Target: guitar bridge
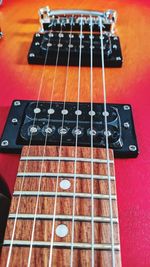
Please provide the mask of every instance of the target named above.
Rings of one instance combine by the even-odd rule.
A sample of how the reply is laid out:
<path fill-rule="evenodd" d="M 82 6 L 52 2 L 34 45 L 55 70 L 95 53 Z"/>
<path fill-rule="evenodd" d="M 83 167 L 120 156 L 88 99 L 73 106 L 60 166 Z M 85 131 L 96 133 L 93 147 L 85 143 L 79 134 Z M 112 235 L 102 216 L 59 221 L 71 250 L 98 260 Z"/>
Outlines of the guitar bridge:
<path fill-rule="evenodd" d="M 91 62 L 90 55 L 92 46 L 93 60 L 93 67 L 101 66 L 101 53 L 104 52 L 104 63 L 106 67 L 122 67 L 122 56 L 119 38 L 115 33 L 115 27 L 117 19 L 116 11 L 110 10 L 103 12 L 80 10 L 57 10 L 52 11 L 47 7 L 39 10 L 40 21 L 41 27 L 39 32 L 35 34 L 28 54 L 28 60 L 29 64 L 37 64 L 56 65 L 56 59 L 57 61 L 57 65 L 67 65 L 68 59 L 68 53 L 70 54 L 69 61 L 70 66 L 79 66 L 79 54 L 81 49 L 82 56 L 81 65 L 84 66 L 90 66 Z M 103 47 L 101 47 L 101 36 L 103 36 Z M 102 27 L 103 31 L 101 34 L 101 28 Z M 91 36 L 93 41 L 91 43 Z M 92 37 L 91 35 L 92 30 Z"/>

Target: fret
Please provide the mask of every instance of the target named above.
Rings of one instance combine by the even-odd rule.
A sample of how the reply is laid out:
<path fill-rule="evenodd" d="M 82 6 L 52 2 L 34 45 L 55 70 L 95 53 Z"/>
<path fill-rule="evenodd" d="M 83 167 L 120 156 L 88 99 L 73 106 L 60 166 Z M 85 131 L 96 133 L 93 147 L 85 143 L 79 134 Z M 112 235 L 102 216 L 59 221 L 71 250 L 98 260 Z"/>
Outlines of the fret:
<path fill-rule="evenodd" d="M 68 173 L 51 173 L 45 172 L 47 173 L 43 172 L 42 173 L 40 172 L 18 172 L 17 177 L 21 177 L 25 178 L 32 177 L 56 177 L 54 178 L 61 177 L 68 178 L 76 176 L 74 175 L 76 174 Z M 104 180 L 108 180 L 108 176 L 106 175 L 93 175 L 93 179 Z M 82 178 L 91 179 L 91 175 L 83 174 L 77 174 L 77 178 Z M 112 180 L 115 180 L 115 176 L 110 176 L 111 181 Z"/>
<path fill-rule="evenodd" d="M 20 196 L 18 195 L 25 196 L 37 196 L 37 195 L 41 196 L 54 197 L 56 194 L 55 192 L 45 192 L 39 191 L 41 192 L 35 191 L 14 191 L 13 196 Z M 116 195 L 110 195 L 112 196 L 107 195 L 95 194 L 93 194 L 93 198 L 98 199 L 107 199 L 111 198 L 112 200 L 116 200 Z M 74 193 L 62 192 L 57 192 L 57 195 L 59 197 L 73 197 Z M 75 193 L 75 197 L 82 198 L 91 198 L 91 194 L 83 193 Z"/>
<path fill-rule="evenodd" d="M 59 157 L 39 156 L 35 157 L 37 156 L 24 156 L 19 159 L 22 161 L 73 161 L 73 163 L 76 159 L 77 162 L 91 162 L 91 159 L 89 158 L 83 158 L 67 157 Z M 93 159 L 93 163 L 101 163 L 101 164 L 109 162 L 107 163 L 112 164 L 115 163 L 111 160 L 97 159 Z"/>
<path fill-rule="evenodd" d="M 44 157 L 59 157 L 59 146 L 47 146 L 45 151 L 44 146 L 31 146 L 30 148 L 30 152 L 28 155 L 28 147 L 24 147 L 22 151 L 21 157 L 25 157 L 29 156 L 34 157 L 34 156 L 39 157 L 40 155 L 40 157 L 44 155 Z M 75 156 L 75 147 L 71 146 L 69 146 L 69 150 L 67 146 L 63 146 L 61 150 L 61 157 L 67 158 L 66 157 L 74 158 Z M 93 148 L 93 159 L 98 159 L 107 160 L 106 150 L 105 149 Z M 77 157 L 82 158 L 90 158 L 91 152 L 91 148 L 89 147 L 84 148 L 82 147 L 78 147 L 77 150 L 78 150 Z M 113 160 L 113 151 L 111 150 L 109 150 L 110 157 L 109 160 Z"/>
<path fill-rule="evenodd" d="M 94 244 L 94 249 L 99 250 L 110 250 L 112 249 L 112 245 L 110 244 Z M 31 242 L 32 241 L 22 240 L 14 240 L 13 243 L 14 246 L 30 246 Z M 81 249 L 91 249 L 91 244 L 83 243 L 74 243 L 74 248 Z M 51 242 L 34 241 L 33 244 L 34 247 L 50 247 Z M 69 248 L 71 247 L 71 243 L 63 242 L 54 242 L 54 247 L 58 247 Z M 11 240 L 5 240 L 4 242 L 4 246 L 9 246 L 11 242 Z M 115 250 L 119 251 L 120 249 L 120 245 L 117 244 L 114 246 Z"/>
<path fill-rule="evenodd" d="M 53 249 L 52 266 L 60 267 L 68 267 L 70 263 L 71 249 L 72 245 L 71 241 L 72 225 L 74 220 L 73 267 L 91 266 L 91 251 L 93 246 L 95 258 L 95 267 L 111 267 L 112 257 L 111 228 L 112 221 L 114 232 L 114 246 L 116 262 L 116 267 L 120 267 L 120 248 L 117 205 L 114 168 L 114 161 L 112 151 L 110 150 L 110 158 L 109 162 L 111 171 L 110 181 L 112 194 L 109 194 L 106 153 L 105 149 L 93 149 L 93 154 L 94 158 L 93 162 L 94 166 L 93 182 L 94 188 L 93 194 L 94 206 L 94 216 L 92 219 L 91 210 L 91 149 L 78 147 L 77 156 L 75 160 L 75 147 L 62 147 L 61 159 L 59 156 L 59 147 L 46 147 L 44 158 L 42 157 L 44 151 L 42 146 L 36 147 L 32 147 L 28 154 L 28 147 L 24 147 L 22 153 L 9 215 L 5 235 L 4 245 L 2 251 L 2 257 L 6 259 L 10 248 L 12 235 L 15 223 L 15 230 L 12 244 L 11 261 L 12 267 L 16 264 L 14 258 L 16 254 L 18 266 L 27 266 L 31 241 L 34 220 L 35 224 L 33 237 L 31 261 L 31 266 L 48 266 L 50 251 L 53 221 L 54 217 L 54 206 L 55 196 L 57 195 L 56 215 L 55 217 L 54 232 Z M 66 236 L 62 237 L 57 234 L 57 228 L 64 224 L 67 230 Z M 110 198 L 112 202 L 113 217 L 111 222 L 109 202 Z M 92 226 L 91 221 L 94 221 L 94 246 L 92 243 Z M 75 195 L 75 212 L 73 217 L 73 198 Z M 74 166 L 76 160 L 78 173 L 74 174 Z M 68 184 L 68 187 L 63 187 L 61 183 L 65 180 Z M 76 188 L 75 193 L 73 192 L 75 175 L 76 177 Z M 58 179 L 58 186 L 56 195 L 56 182 Z M 35 215 L 35 209 L 38 198 L 37 211 Z M 18 202 L 20 203 L 17 214 L 16 213 Z M 0 263 L 4 267 L 6 262 Z M 60 169 L 57 168 L 60 163 Z M 39 191 L 39 182 L 41 183 Z"/>
<path fill-rule="evenodd" d="M 53 219 L 53 215 L 45 214 L 37 214 L 36 217 L 37 220 L 51 220 Z M 91 221 L 91 216 L 74 216 L 74 220 L 76 221 L 89 222 Z M 30 220 L 34 219 L 34 214 L 20 214 L 20 212 L 17 216 L 18 219 L 23 219 L 27 220 L 31 219 Z M 71 221 L 72 221 L 73 217 L 69 215 L 56 215 L 56 220 Z M 93 218 L 95 222 L 108 223 L 110 223 L 110 217 L 95 217 Z M 16 214 L 14 213 L 15 214 L 10 213 L 8 218 L 10 219 L 14 219 L 16 218 Z M 113 223 L 118 223 L 118 218 L 112 218 Z"/>

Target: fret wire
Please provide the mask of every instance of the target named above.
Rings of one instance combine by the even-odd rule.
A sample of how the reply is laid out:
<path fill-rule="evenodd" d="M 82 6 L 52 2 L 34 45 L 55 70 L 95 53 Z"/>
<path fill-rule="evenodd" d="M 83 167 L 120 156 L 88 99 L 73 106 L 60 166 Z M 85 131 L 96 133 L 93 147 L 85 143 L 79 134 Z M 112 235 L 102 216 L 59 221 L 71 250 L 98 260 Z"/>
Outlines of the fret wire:
<path fill-rule="evenodd" d="M 53 215 L 47 214 L 37 214 L 36 217 L 37 220 L 51 220 L 53 219 Z M 74 218 L 75 221 L 88 222 L 92 221 L 91 220 L 91 216 L 79 216 L 75 215 Z M 57 215 L 55 216 L 56 220 L 71 221 L 72 221 L 72 216 L 70 215 Z M 110 223 L 110 218 L 108 217 L 99 217 L 98 216 L 94 217 L 94 219 L 95 222 L 106 223 Z M 21 213 L 23 214 L 18 214 L 18 219 L 23 219 L 28 220 L 28 219 L 30 220 L 34 218 L 34 214 L 29 214 L 27 213 L 25 214 Z M 15 214 L 11 213 L 8 218 L 9 219 L 15 219 Z M 118 218 L 113 217 L 113 223 L 118 223 Z"/>
<path fill-rule="evenodd" d="M 110 199 L 109 200 L 110 209 L 111 227 L 111 232 L 112 250 L 112 267 L 115 267 L 116 263 L 115 265 L 114 245 L 114 232 L 112 220 L 113 216 L 112 202 L 111 197 L 111 185 L 110 172 L 109 155 L 109 150 L 108 133 L 107 116 L 107 99 L 106 90 L 105 73 L 104 56 L 103 34 L 102 21 L 101 17 L 99 17 L 100 29 L 100 33 L 101 49 L 101 53 L 102 71 L 102 85 L 103 89 L 104 107 L 104 114 L 105 122 L 106 142 L 106 150 L 108 163 L 107 161 L 108 180 L 108 183 Z"/>
<path fill-rule="evenodd" d="M 70 178 L 74 177 L 74 174 L 68 173 L 53 173 L 43 172 L 41 175 L 43 177 L 51 177 L 55 178 L 56 177 L 57 179 L 57 175 L 59 177 L 66 177 Z M 22 177 L 24 176 L 24 178 L 36 177 L 38 178 L 40 177 L 40 172 L 27 172 L 23 174 L 22 172 L 19 172 L 17 175 L 17 177 Z M 108 176 L 102 175 L 93 175 L 93 179 L 104 180 L 108 180 Z M 77 174 L 77 178 L 82 178 L 91 179 L 91 175 L 83 174 Z M 111 181 L 112 180 L 115 180 L 115 176 L 110 176 Z"/>
<path fill-rule="evenodd" d="M 56 192 L 43 191 L 37 192 L 39 191 L 18 191 L 14 191 L 13 196 L 19 196 L 20 194 L 20 192 L 22 193 L 22 196 L 38 196 L 36 195 L 42 196 L 46 196 L 51 197 L 55 196 Z M 91 194 L 89 193 L 84 193 L 68 192 L 57 192 L 57 196 L 62 197 L 60 196 L 65 197 L 73 197 L 75 194 L 75 197 L 84 198 L 91 198 Z M 109 199 L 109 195 L 105 194 L 93 194 L 93 198 L 98 199 Z M 114 200 L 116 200 L 116 195 L 111 195 L 111 198 Z"/>
<path fill-rule="evenodd" d="M 43 157 L 39 156 L 30 156 L 28 157 L 24 156 L 19 160 L 23 161 L 27 161 L 25 160 L 32 161 L 43 161 L 41 160 L 48 161 L 58 161 L 59 159 L 58 157 L 51 157 L 47 156 Z M 89 158 L 82 158 L 66 157 L 60 157 L 60 162 L 61 161 L 75 161 L 75 160 L 79 162 L 91 162 L 91 159 Z M 93 159 L 93 162 L 96 163 L 102 163 L 100 164 L 105 163 L 103 164 L 107 163 L 107 160 L 103 159 Z M 114 163 L 113 160 L 110 160 L 109 163 L 113 163 L 112 164 Z"/>
<path fill-rule="evenodd" d="M 107 244 L 103 243 L 105 244 L 94 244 L 94 247 L 93 245 L 94 250 L 112 250 L 112 246 L 111 244 Z M 23 247 L 27 246 L 27 247 L 31 245 L 31 241 L 23 240 L 14 240 L 13 245 L 16 246 Z M 33 247 L 49 247 L 51 244 L 51 242 L 43 241 L 33 241 Z M 93 246 L 89 243 L 74 243 L 74 248 L 81 249 L 91 249 L 92 247 Z M 69 242 L 53 242 L 53 246 L 56 247 L 71 248 L 71 243 Z M 9 246 L 11 242 L 11 240 L 5 240 L 3 245 L 5 246 Z M 120 246 L 119 244 L 115 244 L 114 247 L 115 251 L 120 251 Z"/>

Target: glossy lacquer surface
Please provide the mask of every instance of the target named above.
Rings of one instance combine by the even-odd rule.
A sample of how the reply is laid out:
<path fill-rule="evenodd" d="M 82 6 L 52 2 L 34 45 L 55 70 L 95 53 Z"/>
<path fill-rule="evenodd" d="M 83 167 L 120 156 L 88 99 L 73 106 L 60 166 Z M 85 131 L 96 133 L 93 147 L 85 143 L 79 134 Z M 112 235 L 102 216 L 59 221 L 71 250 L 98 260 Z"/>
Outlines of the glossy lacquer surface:
<path fill-rule="evenodd" d="M 91 0 L 85 1 L 52 1 L 15 1 L 5 1 L 0 8 L 0 24 L 4 33 L 4 38 L 0 42 L 0 128 L 2 132 L 9 106 L 14 99 L 37 99 L 41 79 L 43 71 L 43 66 L 29 66 L 27 62 L 27 54 L 33 35 L 39 28 L 37 12 L 40 7 L 50 4 L 52 9 L 61 8 L 71 8 L 100 10 L 111 9 L 117 10 L 118 14 L 117 33 L 121 40 L 124 61 L 122 69 L 106 69 L 107 102 L 115 103 L 128 103 L 132 104 L 140 154 L 137 159 L 129 159 L 115 160 L 117 186 L 120 226 L 120 230 L 123 267 L 146 267 L 150 266 L 150 228 L 149 224 L 150 212 L 150 203 L 149 199 L 150 191 L 150 145 L 149 133 L 150 129 L 149 122 L 150 105 L 149 78 L 150 57 L 149 53 L 150 47 L 149 18 L 150 6 L 148 1 L 96 1 L 94 4 Z M 19 159 L 19 155 L 0 155 L 0 174 L 7 183 L 12 193 L 15 180 Z M 78 68 L 69 68 L 66 101 L 77 101 L 77 88 Z M 51 96 L 54 73 L 55 69 L 49 66 L 45 69 L 40 100 L 49 100 Z M 64 90 L 66 78 L 66 67 L 59 67 L 57 70 L 57 75 L 53 97 L 53 100 L 64 100 Z M 90 101 L 90 72 L 89 68 L 83 68 L 81 72 L 81 82 L 80 101 Z M 101 71 L 98 67 L 93 70 L 94 81 L 93 86 L 94 101 L 99 102 L 103 102 Z"/>

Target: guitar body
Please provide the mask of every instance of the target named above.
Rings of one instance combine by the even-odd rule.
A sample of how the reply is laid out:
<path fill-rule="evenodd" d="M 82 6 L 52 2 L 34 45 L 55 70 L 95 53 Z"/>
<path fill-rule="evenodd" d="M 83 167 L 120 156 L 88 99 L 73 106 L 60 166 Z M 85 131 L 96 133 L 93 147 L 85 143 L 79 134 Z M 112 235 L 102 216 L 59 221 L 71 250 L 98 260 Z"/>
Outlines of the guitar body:
<path fill-rule="evenodd" d="M 43 66 L 37 65 L 29 65 L 27 62 L 27 55 L 34 33 L 39 30 L 39 23 L 37 14 L 38 8 L 51 4 L 50 9 L 86 9 L 99 10 L 114 9 L 118 12 L 117 33 L 120 38 L 124 62 L 122 68 L 109 68 L 105 69 L 106 77 L 107 103 L 126 103 L 132 105 L 135 124 L 140 151 L 140 155 L 135 159 L 116 159 L 115 163 L 116 169 L 116 174 L 120 227 L 122 267 L 146 267 L 150 266 L 150 242 L 149 238 L 150 234 L 149 220 L 150 216 L 150 204 L 149 200 L 150 180 L 150 166 L 149 162 L 150 156 L 149 135 L 150 127 L 149 123 L 150 103 L 149 77 L 150 59 L 150 37 L 149 26 L 150 20 L 149 16 L 150 8 L 148 1 L 140 1 L 136 0 L 123 2 L 119 1 L 98 1 L 93 4 L 92 0 L 84 1 L 59 1 L 52 1 L 49 3 L 45 0 L 41 1 L 22 1 L 16 0 L 12 1 L 6 0 L 0 8 L 0 23 L 4 36 L 0 41 L 0 130 L 2 131 L 11 102 L 15 99 L 24 99 L 37 100 L 42 78 L 42 83 L 40 96 L 40 100 L 50 100 L 55 70 L 55 66 L 46 66 L 42 77 L 43 70 Z M 20 155 L 4 154 L 0 154 L 0 175 L 6 182 L 11 193 L 13 192 Z M 55 86 L 52 101 L 64 101 L 64 91 L 66 79 L 66 66 L 57 68 Z M 66 101 L 72 101 L 77 102 L 78 67 L 69 67 Z M 81 72 L 80 102 L 90 102 L 90 68 L 84 67 Z M 101 68 L 93 68 L 93 102 L 103 103 L 102 80 L 102 73 Z"/>

